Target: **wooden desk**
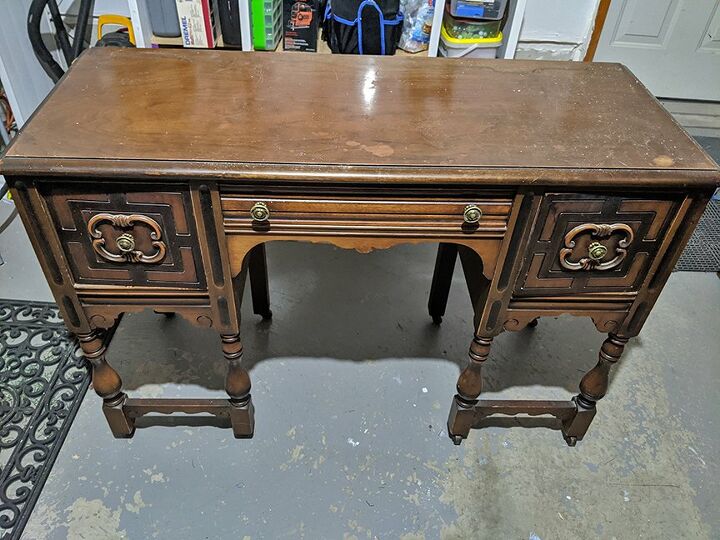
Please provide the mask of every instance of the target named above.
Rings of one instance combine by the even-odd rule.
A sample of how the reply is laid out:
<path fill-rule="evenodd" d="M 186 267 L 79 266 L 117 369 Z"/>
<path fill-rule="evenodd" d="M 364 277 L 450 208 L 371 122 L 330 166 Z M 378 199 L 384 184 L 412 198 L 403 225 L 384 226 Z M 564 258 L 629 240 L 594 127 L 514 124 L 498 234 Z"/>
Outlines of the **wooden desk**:
<path fill-rule="evenodd" d="M 569 445 L 583 437 L 608 386 L 608 373 L 629 339 L 640 331 L 720 177 L 720 171 L 624 67 L 611 64 L 263 54 L 182 50 L 91 49 L 78 60 L 24 129 L 0 163 L 68 328 L 76 334 L 93 368 L 93 383 L 115 437 L 133 436 L 135 418 L 150 412 L 208 412 L 230 418 L 236 437 L 253 435 L 253 416 L 249 376 L 242 366 L 239 307 L 249 266 L 256 311 L 269 317 L 263 243 L 282 240 L 325 242 L 364 252 L 405 243 L 440 243 L 429 305 L 434 321 L 441 321 L 457 253 L 461 260 L 475 312 L 469 362 L 459 379 L 447 426 L 457 444 L 481 418 L 491 414 L 549 414 L 558 417 Z M 137 400 L 123 394 L 119 375 L 104 360 L 107 343 L 122 314 L 149 308 L 179 315 L 219 333 L 229 366 L 226 388 L 230 400 Z M 570 402 L 481 401 L 481 366 L 488 358 L 493 338 L 504 330 L 520 330 L 540 317 L 567 314 L 591 317 L 597 329 L 607 334 L 597 365 L 582 378 L 579 394 Z"/>

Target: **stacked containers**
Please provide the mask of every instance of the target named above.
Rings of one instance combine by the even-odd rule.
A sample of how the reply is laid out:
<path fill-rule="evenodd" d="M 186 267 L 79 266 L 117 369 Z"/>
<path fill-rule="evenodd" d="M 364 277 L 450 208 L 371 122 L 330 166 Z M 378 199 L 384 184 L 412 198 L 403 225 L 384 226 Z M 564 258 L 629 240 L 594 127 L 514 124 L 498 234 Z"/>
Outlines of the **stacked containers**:
<path fill-rule="evenodd" d="M 451 0 L 449 7 L 445 6 L 439 49 L 441 54 L 448 57 L 482 57 L 495 58 L 498 47 L 502 44 L 502 34 L 500 30 L 507 5 L 507 0 Z"/>
<path fill-rule="evenodd" d="M 453 16 L 478 19 L 495 20 L 502 20 L 507 6 L 507 0 L 451 0 L 450 11 Z"/>
<path fill-rule="evenodd" d="M 495 37 L 489 38 L 455 38 L 449 35 L 444 24 L 441 30 L 441 37 L 438 49 L 441 56 L 452 58 L 462 57 L 471 58 L 495 58 L 497 54 L 497 49 L 502 43 L 502 32 L 498 33 Z"/>
<path fill-rule="evenodd" d="M 255 50 L 275 50 L 282 36 L 282 0 L 251 0 L 252 34 L 253 46 Z"/>

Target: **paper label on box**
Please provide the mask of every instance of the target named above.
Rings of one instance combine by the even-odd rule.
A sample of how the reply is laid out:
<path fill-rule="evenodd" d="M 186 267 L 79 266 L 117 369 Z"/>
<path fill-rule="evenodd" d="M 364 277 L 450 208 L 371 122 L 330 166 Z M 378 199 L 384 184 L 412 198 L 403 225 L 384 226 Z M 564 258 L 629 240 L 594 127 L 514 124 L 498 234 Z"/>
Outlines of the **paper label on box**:
<path fill-rule="evenodd" d="M 196 48 L 206 48 L 213 47 L 212 36 L 209 36 L 206 29 L 206 13 L 203 8 L 203 0 L 176 0 L 177 9 L 183 43 L 183 47 Z"/>

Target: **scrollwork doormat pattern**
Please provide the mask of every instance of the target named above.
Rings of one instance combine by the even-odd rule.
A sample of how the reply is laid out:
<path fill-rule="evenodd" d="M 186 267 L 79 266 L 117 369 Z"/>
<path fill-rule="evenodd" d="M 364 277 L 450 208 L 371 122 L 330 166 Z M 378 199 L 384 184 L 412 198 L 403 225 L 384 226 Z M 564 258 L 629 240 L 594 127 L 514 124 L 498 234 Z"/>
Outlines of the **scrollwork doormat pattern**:
<path fill-rule="evenodd" d="M 90 383 L 90 373 L 85 360 L 71 335 L 66 331 L 55 304 L 0 300 L 0 536 L 3 540 L 19 538 L 29 518 Z"/>

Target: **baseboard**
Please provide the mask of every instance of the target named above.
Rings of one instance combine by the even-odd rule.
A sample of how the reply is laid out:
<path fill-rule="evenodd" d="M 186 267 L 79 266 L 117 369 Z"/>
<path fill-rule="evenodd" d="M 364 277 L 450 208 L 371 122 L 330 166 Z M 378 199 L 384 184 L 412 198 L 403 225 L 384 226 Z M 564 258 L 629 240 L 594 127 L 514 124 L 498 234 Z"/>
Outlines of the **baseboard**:
<path fill-rule="evenodd" d="M 698 136 L 720 137 L 720 102 L 695 101 L 687 100 L 667 99 L 661 98 L 660 101 L 663 105 L 690 134 Z"/>

